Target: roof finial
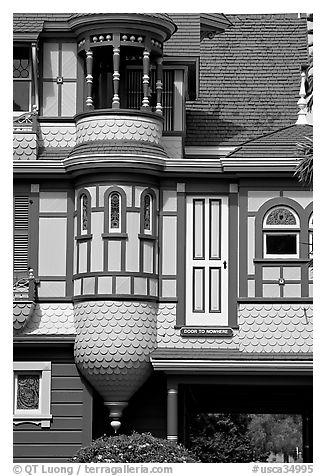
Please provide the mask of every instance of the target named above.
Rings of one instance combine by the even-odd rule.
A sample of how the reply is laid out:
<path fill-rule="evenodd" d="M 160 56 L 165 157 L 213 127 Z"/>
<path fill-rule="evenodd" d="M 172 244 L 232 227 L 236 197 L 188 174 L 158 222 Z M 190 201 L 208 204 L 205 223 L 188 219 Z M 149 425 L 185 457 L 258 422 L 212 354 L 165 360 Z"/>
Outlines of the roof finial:
<path fill-rule="evenodd" d="M 302 70 L 301 75 L 301 83 L 300 90 L 299 94 L 300 98 L 297 103 L 299 107 L 298 118 L 296 122 L 297 125 L 308 124 L 307 119 L 307 102 L 305 98 L 306 94 L 305 86 L 306 74 L 304 70 Z"/>

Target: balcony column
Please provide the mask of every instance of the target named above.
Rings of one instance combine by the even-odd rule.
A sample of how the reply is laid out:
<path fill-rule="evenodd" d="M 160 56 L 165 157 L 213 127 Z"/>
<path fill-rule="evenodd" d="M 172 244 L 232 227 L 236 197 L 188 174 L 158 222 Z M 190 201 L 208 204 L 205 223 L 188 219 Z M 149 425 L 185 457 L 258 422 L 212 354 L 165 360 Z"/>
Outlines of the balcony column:
<path fill-rule="evenodd" d="M 178 384 L 173 382 L 172 384 L 168 382 L 167 399 L 167 439 L 176 443 L 178 439 Z"/>
<path fill-rule="evenodd" d="M 158 57 L 157 59 L 156 78 L 157 76 L 156 85 L 156 93 L 157 97 L 156 112 L 160 114 L 163 114 L 162 105 L 162 91 L 163 87 L 162 76 L 163 71 L 162 67 L 163 59 L 162 57 Z"/>
<path fill-rule="evenodd" d="M 119 109 L 120 107 L 119 89 L 120 75 L 119 71 L 120 65 L 120 35 L 118 34 L 119 35 L 114 35 L 113 42 L 113 91 L 114 93 L 112 103 L 112 108 L 115 109 Z"/>
<path fill-rule="evenodd" d="M 150 76 L 149 78 L 150 64 L 150 50 L 146 48 L 145 47 L 143 54 L 143 92 L 142 109 L 148 110 L 149 108 L 149 84 Z"/>
<path fill-rule="evenodd" d="M 94 109 L 92 96 L 92 92 L 93 78 L 92 74 L 93 62 L 93 51 L 90 49 L 86 51 L 86 95 L 87 93 L 86 102 L 86 109 L 90 110 Z"/>

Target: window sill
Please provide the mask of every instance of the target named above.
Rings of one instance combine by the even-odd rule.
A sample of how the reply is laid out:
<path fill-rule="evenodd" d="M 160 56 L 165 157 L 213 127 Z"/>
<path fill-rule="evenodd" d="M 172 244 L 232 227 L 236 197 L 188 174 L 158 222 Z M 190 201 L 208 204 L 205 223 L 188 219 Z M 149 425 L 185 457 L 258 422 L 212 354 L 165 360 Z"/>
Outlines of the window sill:
<path fill-rule="evenodd" d="M 22 424 L 25 423 L 29 423 L 37 425 L 41 425 L 42 428 L 48 428 L 50 427 L 50 423 L 52 419 L 52 415 L 48 414 L 49 415 L 14 415 L 13 417 L 13 421 L 14 425 Z"/>
<path fill-rule="evenodd" d="M 253 262 L 256 263 L 268 263 L 281 262 L 298 263 L 307 263 L 310 261 L 307 257 L 307 259 L 297 258 L 290 258 L 284 257 L 270 258 L 266 257 L 268 258 L 257 258 L 253 259 Z"/>
<path fill-rule="evenodd" d="M 91 240 L 93 236 L 92 234 L 87 234 L 83 235 L 77 235 L 75 238 L 76 241 L 82 241 Z"/>
<path fill-rule="evenodd" d="M 149 234 L 138 234 L 138 237 L 139 239 L 152 240 L 154 241 L 158 239 L 158 236 Z"/>
<path fill-rule="evenodd" d="M 103 239 L 126 239 L 128 238 L 128 234 L 126 233 L 102 233 L 102 235 L 101 235 Z"/>
<path fill-rule="evenodd" d="M 280 305 L 286 303 L 312 303 L 314 298 L 310 297 L 292 297 L 294 298 L 286 297 L 279 297 L 275 298 L 267 297 L 239 297 L 241 298 L 237 298 L 237 302 L 240 303 L 256 303 L 260 302 L 265 303 L 272 303 L 278 305 Z"/>

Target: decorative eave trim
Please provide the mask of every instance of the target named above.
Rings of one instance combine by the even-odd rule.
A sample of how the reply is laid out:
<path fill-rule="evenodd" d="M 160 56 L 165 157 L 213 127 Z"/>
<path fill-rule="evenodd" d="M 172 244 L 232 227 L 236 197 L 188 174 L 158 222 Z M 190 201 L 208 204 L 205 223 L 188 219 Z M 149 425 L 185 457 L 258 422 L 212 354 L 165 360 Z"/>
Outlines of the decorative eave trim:
<path fill-rule="evenodd" d="M 151 362 L 153 366 L 154 370 L 175 371 L 179 373 L 200 372 L 208 373 L 212 372 L 231 373 L 252 373 L 256 372 L 273 373 L 273 372 L 282 373 L 290 372 L 299 373 L 304 372 L 308 373 L 312 372 L 313 366 L 312 360 L 310 361 L 297 360 L 293 361 L 275 360 L 250 360 L 246 361 L 232 360 L 225 360 L 221 361 L 211 360 L 165 359 L 156 359 L 151 357 Z"/>
<path fill-rule="evenodd" d="M 185 146 L 185 156 L 188 157 L 197 156 L 195 157 L 202 156 L 213 156 L 216 158 L 224 157 L 236 149 L 236 147 L 209 146 Z"/>
<path fill-rule="evenodd" d="M 37 40 L 39 36 L 39 32 L 15 32 L 17 33 L 13 33 L 13 41 L 16 42 L 32 42 Z"/>
<path fill-rule="evenodd" d="M 77 155 L 73 157 L 61 160 L 20 160 L 14 161 L 13 169 L 14 173 L 55 173 L 64 174 L 72 170 L 82 170 L 89 167 L 96 168 L 134 168 L 151 171 L 155 174 L 167 172 L 179 173 L 200 173 L 202 174 L 213 173 L 221 174 L 225 172 L 293 172 L 297 165 L 299 159 L 277 158 L 255 158 L 247 159 L 217 158 L 212 159 L 208 158 L 195 158 L 165 159 L 161 157 L 152 155 L 140 154 L 136 156 L 129 154 L 97 154 L 92 156 L 88 155 Z"/>
<path fill-rule="evenodd" d="M 14 336 L 13 341 L 14 345 L 24 345 L 28 344 L 35 345 L 56 345 L 54 346 L 63 345 L 69 345 L 74 343 L 75 339 L 75 335 L 56 335 L 58 336 L 50 335 L 28 335 L 27 334 L 20 336 Z"/>
<path fill-rule="evenodd" d="M 275 158 L 262 157 L 242 158 L 225 157 L 221 159 L 221 163 L 224 171 L 268 171 L 272 170 L 285 171 L 293 172 L 297 166 L 299 158 L 291 158 L 281 157 Z"/>

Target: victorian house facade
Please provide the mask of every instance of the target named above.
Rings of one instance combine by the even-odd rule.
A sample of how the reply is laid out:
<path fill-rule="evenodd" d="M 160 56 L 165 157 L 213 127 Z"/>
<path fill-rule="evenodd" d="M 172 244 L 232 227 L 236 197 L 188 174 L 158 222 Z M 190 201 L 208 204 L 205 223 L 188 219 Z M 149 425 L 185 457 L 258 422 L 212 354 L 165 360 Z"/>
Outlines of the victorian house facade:
<path fill-rule="evenodd" d="M 308 49 L 306 15 L 140 14 L 27 14 L 14 14 L 14 58 L 13 62 L 14 104 L 14 324 L 14 456 L 16 461 L 63 462 L 102 433 L 141 431 L 187 444 L 189 421 L 194 412 L 296 413 L 303 416 L 304 461 L 312 461 L 312 272 L 308 265 L 312 250 L 312 192 L 292 177 L 298 160 L 297 143 L 312 135 L 312 126 L 307 123 L 304 86 Z"/>

